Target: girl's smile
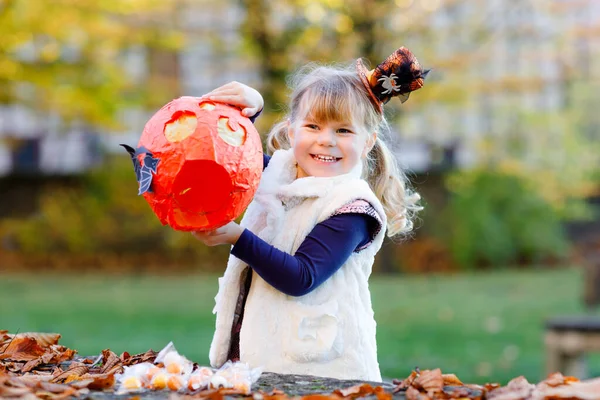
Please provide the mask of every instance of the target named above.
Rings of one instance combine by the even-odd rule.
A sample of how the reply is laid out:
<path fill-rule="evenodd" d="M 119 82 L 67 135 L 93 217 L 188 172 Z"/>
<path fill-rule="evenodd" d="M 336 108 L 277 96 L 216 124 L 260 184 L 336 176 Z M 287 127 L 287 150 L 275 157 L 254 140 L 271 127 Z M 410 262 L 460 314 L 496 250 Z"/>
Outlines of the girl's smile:
<path fill-rule="evenodd" d="M 328 155 L 316 154 L 311 154 L 311 155 L 316 161 L 326 163 L 334 163 L 342 159 L 341 157 L 337 157 Z"/>
<path fill-rule="evenodd" d="M 358 164 L 362 162 L 362 157 L 366 152 L 368 137 L 363 131 L 350 123 L 342 121 L 314 121 L 309 116 L 289 125 L 288 130 L 289 140 L 293 143 L 294 155 L 298 164 L 297 178 L 310 176 L 321 177 L 330 177 L 348 173 Z"/>

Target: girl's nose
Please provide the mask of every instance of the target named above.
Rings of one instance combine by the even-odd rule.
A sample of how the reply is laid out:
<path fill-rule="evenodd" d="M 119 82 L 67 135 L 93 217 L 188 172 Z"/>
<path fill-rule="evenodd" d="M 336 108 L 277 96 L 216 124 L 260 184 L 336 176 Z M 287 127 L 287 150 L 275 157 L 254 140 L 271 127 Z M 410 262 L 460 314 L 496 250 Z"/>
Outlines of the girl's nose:
<path fill-rule="evenodd" d="M 319 145 L 328 146 L 335 146 L 336 142 L 335 132 L 331 129 L 323 129 L 318 136 L 317 141 Z"/>

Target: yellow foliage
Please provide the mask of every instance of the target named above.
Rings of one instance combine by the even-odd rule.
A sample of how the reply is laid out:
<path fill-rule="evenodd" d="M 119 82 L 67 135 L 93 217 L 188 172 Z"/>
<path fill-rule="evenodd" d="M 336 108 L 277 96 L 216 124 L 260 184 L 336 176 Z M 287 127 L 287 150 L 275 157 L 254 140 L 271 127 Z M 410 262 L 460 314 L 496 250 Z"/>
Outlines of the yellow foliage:
<path fill-rule="evenodd" d="M 102 1 L 82 0 L 11 0 L 0 7 L 0 82 L 8 82 L 6 101 L 23 101 L 29 104 L 35 104 L 39 110 L 53 111 L 67 119 L 76 118 L 100 125 L 114 126 L 114 116 L 119 107 L 115 100 L 124 103 L 134 100 L 123 95 L 131 86 L 130 79 L 123 70 L 119 57 L 132 46 L 162 47 L 171 49 L 181 47 L 184 42 L 184 36 L 172 23 L 164 24 L 176 10 L 176 2 L 149 0 L 106 0 Z M 34 94 L 28 99 L 15 90 L 21 82 L 29 82 L 35 89 Z"/>

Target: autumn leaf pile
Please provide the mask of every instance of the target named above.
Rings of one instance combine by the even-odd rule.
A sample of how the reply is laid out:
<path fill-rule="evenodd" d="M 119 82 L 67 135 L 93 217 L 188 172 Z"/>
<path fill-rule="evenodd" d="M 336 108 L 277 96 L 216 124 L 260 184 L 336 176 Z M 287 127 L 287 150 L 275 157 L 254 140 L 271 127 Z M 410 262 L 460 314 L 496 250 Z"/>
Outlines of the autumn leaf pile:
<path fill-rule="evenodd" d="M 0 330 L 0 398 L 15 399 L 60 399 L 84 396 L 91 391 L 115 391 L 116 376 L 132 366 L 156 361 L 157 353 L 151 350 L 145 353 L 131 356 L 127 351 L 119 356 L 106 348 L 99 357 L 92 358 L 76 357 L 76 351 L 58 344 L 61 335 L 45 333 L 23 333 L 16 335 Z M 327 394 L 316 394 L 299 397 L 295 400 L 325 400 L 354 399 L 368 396 L 380 400 L 390 400 L 395 397 L 401 397 L 407 400 L 450 400 L 454 399 L 493 400 L 600 400 L 600 378 L 583 381 L 556 373 L 537 384 L 530 383 L 522 376 L 511 380 L 505 387 L 498 384 L 475 385 L 462 383 L 454 374 L 443 374 L 440 369 L 420 371 L 417 367 L 406 379 L 393 381 L 393 389 L 385 389 L 380 386 L 374 387 L 367 383 L 333 391 Z M 239 390 L 222 388 L 210 389 L 187 391 L 171 394 L 170 399 L 200 399 L 221 400 L 227 395 L 265 400 L 285 400 L 291 397 L 276 389 L 270 393 L 260 392 L 245 393 Z"/>
<path fill-rule="evenodd" d="M 16 335 L 0 330 L 0 398 L 30 398 L 59 399 L 83 395 L 92 390 L 102 390 L 112 388 L 115 382 L 115 374 L 121 372 L 125 366 L 154 360 L 156 353 L 151 350 L 143 354 L 132 356 L 126 352 L 119 356 L 107 349 L 103 351 L 101 356 L 95 359 L 75 359 L 76 351 L 58 344 L 61 335 L 48 333 L 24 333 Z M 60 365 L 70 360 L 67 368 L 63 370 Z"/>
<path fill-rule="evenodd" d="M 393 381 L 397 385 L 393 392 L 405 391 L 406 400 L 438 400 L 461 399 L 502 400 L 600 400 L 600 378 L 593 379 L 588 381 L 580 381 L 574 377 L 567 377 L 559 373 L 550 374 L 547 379 L 537 384 L 531 384 L 522 376 L 513 379 L 507 385 L 502 387 L 496 383 L 482 385 L 464 384 L 453 374 L 442 374 L 440 369 L 413 371 L 410 376 L 402 381 Z"/>

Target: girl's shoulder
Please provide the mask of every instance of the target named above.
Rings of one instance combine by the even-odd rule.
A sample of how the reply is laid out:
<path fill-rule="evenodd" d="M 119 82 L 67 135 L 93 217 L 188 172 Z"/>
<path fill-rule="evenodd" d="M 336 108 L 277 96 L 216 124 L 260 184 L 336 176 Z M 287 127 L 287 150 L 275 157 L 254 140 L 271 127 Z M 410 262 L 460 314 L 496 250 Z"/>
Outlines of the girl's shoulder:
<path fill-rule="evenodd" d="M 363 242 L 361 246 L 356 250 L 358 251 L 368 246 L 372 242 L 383 227 L 383 222 L 375 207 L 367 201 L 362 199 L 357 199 L 347 203 L 335 210 L 331 217 L 346 214 L 359 214 L 365 216 L 369 222 L 368 225 L 369 236 L 370 240 Z"/>

